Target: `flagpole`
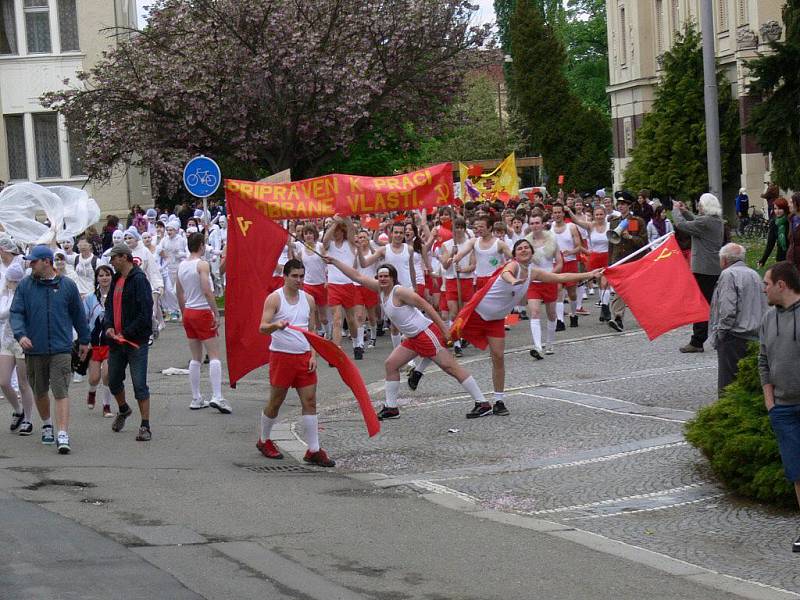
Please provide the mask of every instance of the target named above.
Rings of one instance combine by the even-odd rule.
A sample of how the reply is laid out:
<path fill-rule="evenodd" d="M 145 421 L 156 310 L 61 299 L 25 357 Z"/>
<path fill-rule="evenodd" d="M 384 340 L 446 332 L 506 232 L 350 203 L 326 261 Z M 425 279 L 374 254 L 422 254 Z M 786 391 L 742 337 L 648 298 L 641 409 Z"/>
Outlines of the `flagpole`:
<path fill-rule="evenodd" d="M 300 239 L 287 228 L 281 226 L 281 228 L 285 230 L 287 234 L 310 250 L 319 257 L 324 259 L 325 257 L 314 249 L 307 245 L 304 241 Z"/>
<path fill-rule="evenodd" d="M 606 268 L 612 268 L 620 265 L 631 260 L 635 257 L 654 247 L 659 245 L 672 235 L 674 235 L 674 231 L 666 234 L 649 243 L 645 246 L 641 248 L 633 253 L 621 259 L 612 265 Z"/>

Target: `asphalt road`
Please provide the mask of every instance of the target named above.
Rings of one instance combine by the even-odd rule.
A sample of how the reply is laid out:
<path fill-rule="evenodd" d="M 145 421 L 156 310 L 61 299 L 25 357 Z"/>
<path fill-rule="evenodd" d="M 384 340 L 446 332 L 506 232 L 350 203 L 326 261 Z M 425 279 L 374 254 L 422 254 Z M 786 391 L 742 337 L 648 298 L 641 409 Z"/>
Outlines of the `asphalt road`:
<path fill-rule="evenodd" d="M 161 376 L 164 367 L 185 367 L 189 358 L 180 327 L 171 324 L 152 350 L 150 366 L 153 442 L 135 443 L 136 416 L 120 434 L 110 431 L 110 420 L 84 407 L 85 384 L 73 384 L 72 455 L 62 456 L 33 438 L 0 433 L 0 598 L 217 598 L 451 600 L 554 598 L 790 598 L 800 589 L 795 560 L 787 546 L 795 536 L 796 513 L 771 511 L 730 498 L 707 471 L 702 458 L 681 439 L 682 424 L 700 406 L 713 400 L 716 375 L 714 353 L 688 356 L 677 354 L 686 332 L 671 334 L 652 344 L 636 331 L 616 336 L 592 317 L 557 338 L 556 355 L 535 363 L 527 354 L 528 335 L 524 321 L 511 332 L 507 360 L 510 416 L 465 420 L 469 403 L 459 385 L 441 373 L 427 373 L 416 393 L 403 386 L 402 418 L 385 423 L 382 434 L 369 440 L 353 400 L 332 370 L 321 366 L 319 399 L 321 443 L 340 464 L 333 470 L 304 469 L 293 457 L 303 452 L 298 400 L 290 394 L 276 438 L 288 456 L 282 461 L 267 461 L 255 449 L 258 415 L 267 391 L 265 368 L 253 373 L 227 394 L 235 410 L 229 417 L 209 410 L 191 412 L 186 376 Z M 382 400 L 382 361 L 391 346 L 387 336 L 359 363 L 377 406 Z M 491 388 L 489 361 L 471 348 L 463 360 L 486 392 Z"/>

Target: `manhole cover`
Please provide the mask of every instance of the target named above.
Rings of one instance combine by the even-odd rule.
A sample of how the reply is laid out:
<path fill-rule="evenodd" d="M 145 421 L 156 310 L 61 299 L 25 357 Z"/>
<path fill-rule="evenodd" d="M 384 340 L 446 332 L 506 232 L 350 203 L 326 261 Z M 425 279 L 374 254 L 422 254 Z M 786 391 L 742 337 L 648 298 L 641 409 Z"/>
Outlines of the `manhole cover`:
<path fill-rule="evenodd" d="M 259 473 L 269 473 L 273 472 L 284 473 L 317 473 L 317 470 L 298 465 L 282 465 L 272 466 L 250 465 L 243 465 L 242 468 L 249 471 Z"/>

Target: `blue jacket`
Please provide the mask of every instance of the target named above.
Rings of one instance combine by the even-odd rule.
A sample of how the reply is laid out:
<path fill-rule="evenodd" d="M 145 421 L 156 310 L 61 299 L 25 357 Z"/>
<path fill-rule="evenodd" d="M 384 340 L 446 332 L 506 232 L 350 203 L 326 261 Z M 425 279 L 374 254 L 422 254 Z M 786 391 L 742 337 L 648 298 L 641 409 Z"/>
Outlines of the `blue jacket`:
<path fill-rule="evenodd" d="M 76 283 L 68 278 L 57 276 L 53 279 L 47 280 L 26 276 L 20 283 L 16 291 L 10 310 L 10 321 L 16 341 L 28 336 L 33 345 L 33 349 L 25 353 L 33 355 L 47 355 L 71 352 L 73 343 L 73 328 L 77 331 L 80 344 L 89 344 L 89 334 L 83 305 Z"/>

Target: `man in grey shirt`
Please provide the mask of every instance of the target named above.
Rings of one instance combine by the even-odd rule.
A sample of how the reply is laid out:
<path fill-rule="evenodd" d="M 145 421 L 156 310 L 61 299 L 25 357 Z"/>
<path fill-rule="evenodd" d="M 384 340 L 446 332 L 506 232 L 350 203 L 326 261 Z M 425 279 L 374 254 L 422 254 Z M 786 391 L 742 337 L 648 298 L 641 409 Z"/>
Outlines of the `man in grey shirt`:
<path fill-rule="evenodd" d="M 762 282 L 758 273 L 745 264 L 745 248 L 739 244 L 731 243 L 722 247 L 719 252 L 719 263 L 722 270 L 710 303 L 709 340 L 718 353 L 718 394 L 735 379 L 738 369 L 738 361 L 746 355 L 748 342 L 759 340 L 759 330 L 763 316 L 767 308 L 767 302 L 762 289 Z"/>
<path fill-rule="evenodd" d="M 682 202 L 675 202 L 672 213 L 675 229 L 691 236 L 691 269 L 701 291 L 710 304 L 714 288 L 721 271 L 718 254 L 724 240 L 724 225 L 722 219 L 722 210 L 719 201 L 713 194 L 704 193 L 698 201 L 698 215 L 692 214 Z M 693 323 L 693 333 L 689 344 L 680 348 L 683 353 L 703 352 L 703 345 L 708 337 L 708 321 Z"/>
<path fill-rule="evenodd" d="M 786 478 L 793 482 L 798 501 L 800 504 L 800 368 L 800 335 L 798 331 L 798 313 L 800 309 L 800 274 L 795 266 L 786 260 L 775 264 L 764 276 L 764 289 L 770 308 L 764 316 L 760 330 L 760 350 L 758 363 L 765 404 L 773 431 L 777 439 Z M 800 552 L 800 537 L 793 544 L 793 552 Z"/>

